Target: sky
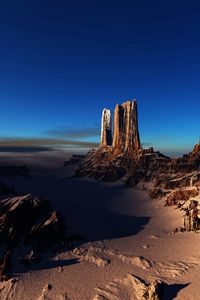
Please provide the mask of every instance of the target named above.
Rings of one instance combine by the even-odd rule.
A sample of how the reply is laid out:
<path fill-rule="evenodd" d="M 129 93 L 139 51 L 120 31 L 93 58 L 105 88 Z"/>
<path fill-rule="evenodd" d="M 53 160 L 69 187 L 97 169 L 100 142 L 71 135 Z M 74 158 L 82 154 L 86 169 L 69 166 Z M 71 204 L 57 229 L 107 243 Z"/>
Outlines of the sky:
<path fill-rule="evenodd" d="M 199 140 L 200 132 L 199 118 L 200 108 L 200 0 L 170 0 L 166 1 L 154 0 L 121 1 L 115 0 L 88 1 L 48 0 L 0 0 L 0 151 L 11 151 L 23 148 L 38 152 L 45 145 L 50 150 L 56 147 L 71 148 L 88 148 L 97 146 L 100 138 L 101 111 L 105 106 L 113 111 L 116 104 L 136 98 L 138 102 L 139 128 L 142 143 L 145 147 L 152 146 L 168 155 L 177 155 L 190 151 Z"/>

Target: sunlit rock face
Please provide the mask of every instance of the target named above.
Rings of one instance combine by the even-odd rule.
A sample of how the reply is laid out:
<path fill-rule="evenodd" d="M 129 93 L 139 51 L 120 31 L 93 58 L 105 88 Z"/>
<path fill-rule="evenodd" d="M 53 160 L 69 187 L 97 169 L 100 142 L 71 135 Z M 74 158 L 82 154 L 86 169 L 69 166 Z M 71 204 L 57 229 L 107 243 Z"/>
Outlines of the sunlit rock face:
<path fill-rule="evenodd" d="M 130 101 L 131 100 L 127 101 L 121 105 L 117 105 L 115 109 L 114 118 L 114 131 L 113 148 L 119 150 L 123 152 L 124 151 L 132 152 L 133 151 L 138 152 L 141 147 L 138 127 L 138 123 L 137 104 L 136 100 Z"/>
<path fill-rule="evenodd" d="M 111 111 L 105 108 L 102 113 L 101 128 L 101 140 L 100 145 L 103 146 L 111 146 L 112 144 L 112 126 L 111 115 Z"/>

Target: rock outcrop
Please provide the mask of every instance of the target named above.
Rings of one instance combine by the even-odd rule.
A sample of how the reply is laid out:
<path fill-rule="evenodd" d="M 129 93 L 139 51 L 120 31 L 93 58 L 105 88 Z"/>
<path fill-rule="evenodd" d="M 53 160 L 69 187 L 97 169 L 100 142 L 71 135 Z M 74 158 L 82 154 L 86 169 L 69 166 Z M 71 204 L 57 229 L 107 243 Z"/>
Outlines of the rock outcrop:
<path fill-rule="evenodd" d="M 101 139 L 100 144 L 102 147 L 107 146 L 111 146 L 112 144 L 112 126 L 111 115 L 111 111 L 105 108 L 102 113 L 101 130 Z"/>
<path fill-rule="evenodd" d="M 0 201 L 0 245 L 4 245 L 4 247 L 10 250 L 14 248 L 21 243 L 31 244 L 33 241 L 37 248 L 42 248 L 46 247 L 53 242 L 57 242 L 61 241 L 64 236 L 64 228 L 65 230 L 64 219 L 57 213 L 52 211 L 49 201 L 45 199 L 34 197 L 30 194 L 23 196 L 19 196 L 13 197 L 6 199 Z"/>
<path fill-rule="evenodd" d="M 31 262 L 37 261 L 43 251 L 49 250 L 56 247 L 59 248 L 65 244 L 67 240 L 65 223 L 64 218 L 60 213 L 52 210 L 50 203 L 47 199 L 34 197 L 30 194 L 23 196 L 17 196 L 5 199 L 0 201 L 0 240 L 1 254 L 2 258 L 0 258 L 0 280 L 4 280 L 9 275 L 11 264 L 12 256 L 17 248 L 17 253 L 22 253 L 23 257 L 19 259 L 21 263 L 26 262 L 27 266 Z"/>
<path fill-rule="evenodd" d="M 135 151 L 136 153 L 141 148 L 140 141 L 138 126 L 137 101 L 135 100 L 131 101 L 127 101 L 121 105 L 117 105 L 115 109 L 114 118 L 114 129 L 113 148 L 117 151 L 122 152 L 126 151 L 131 152 Z"/>
<path fill-rule="evenodd" d="M 130 168 L 134 168 L 139 158 L 143 151 L 141 147 L 138 126 L 137 104 L 136 100 L 130 100 L 120 105 L 116 105 L 114 116 L 114 128 L 113 141 L 111 145 L 112 137 L 111 114 L 108 109 L 104 109 L 102 115 L 101 140 L 99 148 L 91 150 L 81 162 L 76 172 L 76 175 L 81 176 L 89 175 L 97 179 L 108 181 L 114 181 L 119 179 L 125 175 Z"/>
<path fill-rule="evenodd" d="M 179 189 L 175 191 L 174 191 L 167 197 L 166 204 L 169 205 L 174 205 L 178 204 L 179 201 L 186 201 L 192 197 L 196 197 L 198 195 L 198 191 L 195 189 Z"/>

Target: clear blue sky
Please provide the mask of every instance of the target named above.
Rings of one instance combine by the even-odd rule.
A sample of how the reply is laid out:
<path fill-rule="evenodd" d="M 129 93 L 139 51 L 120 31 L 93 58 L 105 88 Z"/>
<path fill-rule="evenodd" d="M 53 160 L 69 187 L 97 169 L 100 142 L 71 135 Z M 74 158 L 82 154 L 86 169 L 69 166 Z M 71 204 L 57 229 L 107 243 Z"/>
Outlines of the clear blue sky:
<path fill-rule="evenodd" d="M 101 112 L 104 107 L 113 109 L 116 104 L 132 98 L 137 98 L 138 102 L 140 132 L 142 142 L 166 153 L 181 153 L 190 150 L 197 141 L 200 134 L 199 118 L 200 112 L 200 0 L 174 0 L 162 1 L 158 0 L 118 1 L 103 0 L 99 1 L 35 0 L 1 0 L 0 5 L 0 136 L 0 145 L 7 146 L 13 145 L 28 146 L 63 144 L 69 147 L 72 139 L 78 147 L 85 145 L 89 147 L 91 142 L 98 142 Z"/>

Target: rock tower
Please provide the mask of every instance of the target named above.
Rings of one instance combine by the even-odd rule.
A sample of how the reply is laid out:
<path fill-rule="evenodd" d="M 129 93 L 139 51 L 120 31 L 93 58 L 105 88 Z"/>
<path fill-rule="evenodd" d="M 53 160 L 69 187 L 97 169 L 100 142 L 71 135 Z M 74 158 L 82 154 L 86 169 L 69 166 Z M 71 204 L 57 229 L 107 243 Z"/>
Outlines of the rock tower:
<path fill-rule="evenodd" d="M 136 100 L 129 100 L 120 105 L 118 103 L 115 108 L 114 115 L 114 124 L 113 143 L 112 140 L 112 134 L 111 115 L 110 110 L 106 109 L 103 110 L 102 116 L 101 139 L 101 146 L 108 146 L 112 145 L 113 150 L 118 153 L 125 152 L 132 152 L 137 153 L 141 147 L 138 127 L 138 123 L 137 104 Z"/>
<path fill-rule="evenodd" d="M 111 115 L 111 111 L 105 108 L 104 108 L 102 113 L 101 130 L 101 141 L 100 145 L 103 146 L 111 146 L 112 144 L 112 126 Z"/>

